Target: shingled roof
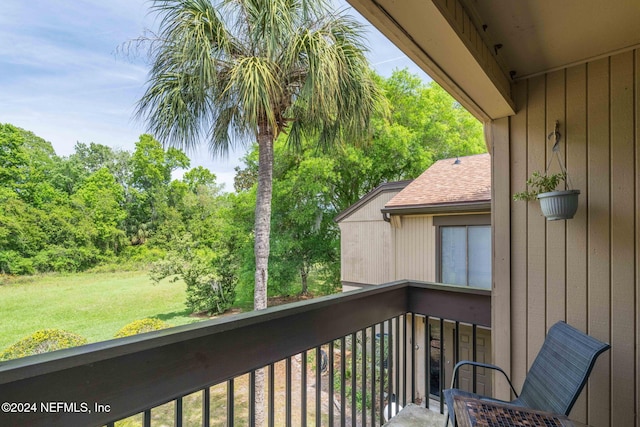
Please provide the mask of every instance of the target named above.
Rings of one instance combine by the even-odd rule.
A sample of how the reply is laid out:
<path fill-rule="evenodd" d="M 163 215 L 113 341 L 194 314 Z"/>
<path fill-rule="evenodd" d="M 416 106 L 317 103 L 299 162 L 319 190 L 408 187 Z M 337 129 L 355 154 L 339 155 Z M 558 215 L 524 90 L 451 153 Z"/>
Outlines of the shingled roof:
<path fill-rule="evenodd" d="M 489 153 L 456 158 L 438 160 L 422 174 L 408 185 L 385 205 L 383 212 L 390 213 L 444 211 L 448 209 L 453 210 L 486 210 L 490 208 L 491 194 L 491 163 Z"/>

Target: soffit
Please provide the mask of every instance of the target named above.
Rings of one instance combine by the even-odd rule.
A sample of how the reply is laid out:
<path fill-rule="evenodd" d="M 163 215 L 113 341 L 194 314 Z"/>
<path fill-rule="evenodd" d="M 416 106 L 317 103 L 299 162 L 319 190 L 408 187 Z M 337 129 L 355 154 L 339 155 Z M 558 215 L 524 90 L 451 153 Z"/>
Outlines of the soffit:
<path fill-rule="evenodd" d="M 484 121 L 514 114 L 514 106 L 510 93 L 510 83 L 508 78 L 489 53 L 489 49 L 473 29 L 469 17 L 459 17 L 461 9 L 457 0 L 449 8 L 446 0 L 427 1 L 411 0 L 348 0 L 357 10 L 434 79 L 454 96 L 462 105 L 479 119 Z M 464 36 L 458 37 L 459 31 Z"/>
<path fill-rule="evenodd" d="M 640 42 L 640 32 L 637 27 L 640 20 L 640 0 L 618 0 L 614 1 L 594 0 L 517 0 L 461 0 L 463 5 L 478 26 L 487 25 L 483 35 L 489 45 L 502 45 L 497 55 L 508 72 L 515 71 L 515 78 L 522 78 L 579 63 L 595 58 L 638 46 Z"/>
<path fill-rule="evenodd" d="M 480 120 L 495 119 L 514 114 L 513 103 L 504 82 L 550 71 L 640 46 L 640 32 L 637 27 L 640 20 L 640 0 L 634 0 L 490 0 L 348 0 L 357 10 Z M 499 72 L 495 70 L 494 63 L 499 67 Z"/>

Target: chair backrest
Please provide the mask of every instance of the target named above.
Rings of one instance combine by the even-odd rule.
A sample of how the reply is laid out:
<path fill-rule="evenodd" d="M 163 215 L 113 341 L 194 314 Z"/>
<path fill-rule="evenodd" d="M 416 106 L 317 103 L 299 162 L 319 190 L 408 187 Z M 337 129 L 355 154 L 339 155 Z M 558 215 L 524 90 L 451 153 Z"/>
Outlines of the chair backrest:
<path fill-rule="evenodd" d="M 598 356 L 611 346 L 591 337 L 563 322 L 558 322 L 551 327 L 540 351 L 533 363 L 527 375 L 518 401 L 522 404 L 532 408 L 568 415 L 585 384 Z"/>

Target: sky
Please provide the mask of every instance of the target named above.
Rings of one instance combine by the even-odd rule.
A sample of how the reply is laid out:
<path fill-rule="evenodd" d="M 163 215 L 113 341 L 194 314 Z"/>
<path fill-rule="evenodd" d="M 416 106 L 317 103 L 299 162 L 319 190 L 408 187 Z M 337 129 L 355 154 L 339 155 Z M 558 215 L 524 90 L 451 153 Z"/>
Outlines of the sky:
<path fill-rule="evenodd" d="M 149 14 L 150 0 L 30 0 L 3 0 L 3 9 L 0 15 L 0 123 L 9 123 L 33 132 L 51 143 L 59 156 L 72 154 L 76 143 L 96 143 L 133 152 L 136 140 L 146 131 L 145 123 L 132 118 L 136 103 L 144 92 L 149 67 L 144 59 L 128 57 L 118 52 L 118 48 L 128 41 L 142 35 L 145 29 L 158 29 L 155 16 Z M 368 56 L 375 71 L 388 78 L 395 69 L 407 68 L 428 82 L 429 77 L 343 0 L 338 0 L 337 7 L 343 8 L 366 24 L 366 36 L 370 49 Z M 192 167 L 203 166 L 211 170 L 228 192 L 233 190 L 234 167 L 240 164 L 240 158 L 246 153 L 241 150 L 231 153 L 227 159 L 212 159 L 204 141 L 198 152 L 188 152 Z"/>

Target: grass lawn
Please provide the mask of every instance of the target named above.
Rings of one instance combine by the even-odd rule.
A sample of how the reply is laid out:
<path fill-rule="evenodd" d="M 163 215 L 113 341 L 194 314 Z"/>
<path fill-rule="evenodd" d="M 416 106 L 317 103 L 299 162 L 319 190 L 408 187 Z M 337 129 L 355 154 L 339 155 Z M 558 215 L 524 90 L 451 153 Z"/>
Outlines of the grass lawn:
<path fill-rule="evenodd" d="M 118 330 L 132 321 L 148 317 L 155 317 L 175 326 L 196 322 L 199 318 L 191 317 L 185 305 L 185 285 L 181 282 L 172 283 L 166 279 L 157 284 L 150 280 L 146 271 L 132 272 L 102 273 L 84 273 L 64 275 L 46 275 L 23 278 L 0 285 L 0 350 L 40 329 L 51 328 L 61 329 L 84 336 L 91 342 L 101 341 L 111 339 Z"/>
<path fill-rule="evenodd" d="M 172 283 L 166 279 L 157 284 L 150 280 L 147 271 L 131 272 L 80 273 L 67 275 L 57 274 L 19 278 L 7 280 L 0 277 L 0 351 L 8 346 L 40 329 L 52 328 L 61 329 L 78 334 L 93 342 L 111 339 L 118 330 L 132 321 L 148 317 L 155 317 L 175 326 L 197 322 L 203 318 L 191 316 L 184 303 L 186 295 L 184 282 Z M 234 411 L 234 425 L 241 427 L 248 426 L 248 375 L 235 378 Z M 227 398 L 226 382 L 211 388 L 211 425 L 225 425 Z M 199 425 L 202 412 L 202 393 L 198 392 L 185 397 L 183 401 L 183 418 L 186 425 Z M 302 416 L 306 416 L 309 426 L 315 422 L 315 382 L 308 379 L 307 400 L 308 411 L 303 415 L 294 410 L 293 417 L 295 425 L 300 425 Z M 153 425 L 172 425 L 174 416 L 174 402 L 152 409 Z M 276 364 L 275 391 L 277 401 L 284 401 L 286 386 L 285 382 L 284 361 Z M 293 387 L 298 387 L 292 394 L 294 408 L 300 408 L 300 388 L 302 371 L 297 361 L 292 373 L 294 377 Z M 138 415 L 115 423 L 116 427 L 140 427 L 143 415 Z M 276 305 L 309 297 L 294 296 L 270 298 L 269 305 Z M 283 406 L 274 415 L 276 425 L 285 425 L 285 414 Z M 313 361 L 308 361 L 306 376 L 314 379 L 315 369 Z M 323 392 L 323 406 L 329 405 L 328 395 Z M 323 413 L 322 425 L 328 422 L 327 414 Z"/>

